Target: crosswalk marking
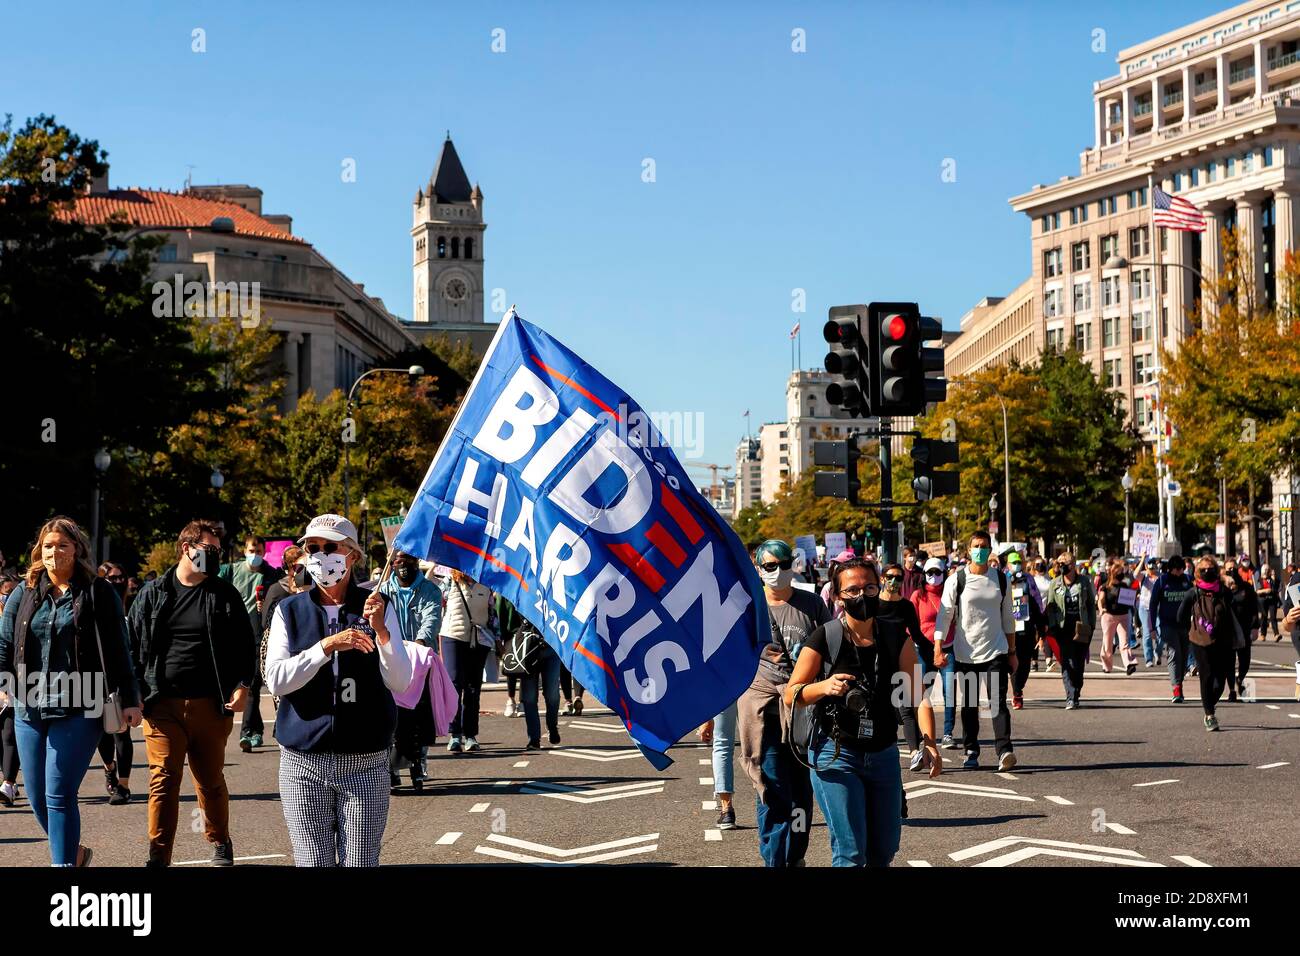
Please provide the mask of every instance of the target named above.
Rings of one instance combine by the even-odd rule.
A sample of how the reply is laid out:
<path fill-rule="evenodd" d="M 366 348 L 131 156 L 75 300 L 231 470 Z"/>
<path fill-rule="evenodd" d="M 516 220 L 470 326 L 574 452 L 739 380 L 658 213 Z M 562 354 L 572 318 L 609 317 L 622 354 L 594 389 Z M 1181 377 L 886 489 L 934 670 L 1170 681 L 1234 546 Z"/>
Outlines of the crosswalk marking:
<path fill-rule="evenodd" d="M 718 801 L 714 800 L 712 801 L 702 801 L 702 810 L 718 810 Z"/>
<path fill-rule="evenodd" d="M 660 793 L 664 792 L 664 782 L 660 780 L 650 780 L 606 787 L 590 787 L 586 788 L 540 781 L 526 781 L 522 787 L 520 792 L 586 804 Z"/>
<path fill-rule="evenodd" d="M 1170 784 L 1181 782 L 1177 779 L 1173 778 L 1133 784 L 1134 788 L 1149 787 Z"/>
<path fill-rule="evenodd" d="M 587 846 L 568 849 L 557 848 L 492 833 L 487 838 L 487 845 L 481 845 L 475 848 L 476 853 L 518 862 L 551 865 L 571 865 L 596 863 L 627 856 L 655 852 L 658 848 L 657 841 L 660 834 L 654 833 Z M 540 856 L 517 852 L 513 850 L 526 850 L 544 855 Z M 514 848 L 509 851 L 496 844 Z"/>
<path fill-rule="evenodd" d="M 932 867 L 932 864 L 924 860 L 908 860 L 908 865 L 914 867 Z"/>
<path fill-rule="evenodd" d="M 1059 805 L 1068 806 L 1074 805 L 1073 802 L 1060 796 L 1052 795 L 1045 795 L 1044 799 Z"/>
<path fill-rule="evenodd" d="M 1189 866 L 1209 868 L 1211 865 L 1198 860 L 1193 857 L 1185 855 L 1174 855 L 1172 858 Z"/>
<path fill-rule="evenodd" d="M 1285 761 L 1280 761 L 1259 766 L 1256 769 L 1266 770 L 1289 765 L 1289 762 Z"/>
<path fill-rule="evenodd" d="M 515 768 L 525 768 L 529 765 L 529 761 L 525 760 L 514 763 L 513 766 Z"/>
<path fill-rule="evenodd" d="M 699 781 L 700 785 L 713 785 L 714 781 L 714 777 L 708 776 L 710 777 L 699 777 Z"/>
<path fill-rule="evenodd" d="M 1142 854 L 1132 850 L 1043 839 L 1037 839 L 1013 836 L 1000 838 L 949 854 L 950 858 L 957 862 L 977 856 L 1008 848 L 1017 844 L 1025 843 L 1054 848 L 1091 851 L 1117 856 L 1141 858 Z"/>
<path fill-rule="evenodd" d="M 1106 822 L 1105 827 L 1113 832 L 1122 835 L 1136 835 L 1135 831 L 1123 825 L 1110 822 Z"/>
<path fill-rule="evenodd" d="M 489 802 L 475 803 L 468 812 L 473 813 L 484 813 L 490 806 Z"/>
<path fill-rule="evenodd" d="M 707 766 L 711 764 L 711 759 L 706 759 L 702 758 L 698 760 L 698 764 L 702 766 Z"/>
<path fill-rule="evenodd" d="M 721 831 L 715 829 L 713 830 L 706 830 L 704 836 L 705 841 L 722 841 L 722 835 Z"/>
<path fill-rule="evenodd" d="M 444 834 L 436 841 L 436 845 L 452 845 L 464 834 L 461 832 L 449 832 Z"/>

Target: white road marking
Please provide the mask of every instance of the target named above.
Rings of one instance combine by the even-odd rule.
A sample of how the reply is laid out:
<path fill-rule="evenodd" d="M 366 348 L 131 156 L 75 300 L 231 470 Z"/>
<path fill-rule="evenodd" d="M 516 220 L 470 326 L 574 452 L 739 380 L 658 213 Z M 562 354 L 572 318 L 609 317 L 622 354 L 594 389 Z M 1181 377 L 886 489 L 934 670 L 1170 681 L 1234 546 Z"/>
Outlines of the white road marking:
<path fill-rule="evenodd" d="M 1045 795 L 1044 799 L 1059 805 L 1068 806 L 1074 805 L 1073 802 L 1060 796 L 1052 795 Z"/>
<path fill-rule="evenodd" d="M 1015 780 L 1019 779 L 1017 776 L 1008 772 L 998 772 L 996 775 L 1001 778 L 1011 780 Z"/>
<path fill-rule="evenodd" d="M 515 768 L 524 768 L 529 765 L 529 761 L 525 760 L 514 763 L 513 766 Z"/>
<path fill-rule="evenodd" d="M 698 777 L 700 785 L 714 785 L 714 778 L 710 776 L 708 777 Z"/>
<path fill-rule="evenodd" d="M 494 786 L 502 787 L 511 786 L 515 783 L 515 781 L 507 780 L 499 780 L 494 782 Z"/>
<path fill-rule="evenodd" d="M 1150 867 L 1163 867 L 1160 863 L 1144 859 L 1136 859 L 1048 848 L 1039 846 L 1031 846 L 1022 848 L 976 864 L 977 867 L 1005 867 L 1036 856 L 1047 856 L 1104 862 L 1127 866 Z"/>
<path fill-rule="evenodd" d="M 932 864 L 924 860 L 909 860 L 907 865 L 914 867 L 932 867 Z"/>
<path fill-rule="evenodd" d="M 704 834 L 704 838 L 706 842 L 718 842 L 722 841 L 722 834 L 720 830 L 712 829 L 714 830 L 706 830 Z"/>
<path fill-rule="evenodd" d="M 1123 825 L 1115 823 L 1107 822 L 1104 826 L 1113 832 L 1122 835 L 1136 835 L 1135 831 Z"/>
<path fill-rule="evenodd" d="M 527 781 L 521 789 L 522 793 L 536 794 L 557 799 L 587 804 L 650 794 L 662 793 L 664 789 L 664 781 L 650 780 L 628 784 L 611 786 L 602 788 L 594 787 L 585 788 L 539 781 Z"/>
<path fill-rule="evenodd" d="M 461 832 L 457 832 L 453 831 L 444 834 L 436 841 L 436 845 L 452 845 L 464 834 Z"/>
<path fill-rule="evenodd" d="M 511 860 L 515 862 L 545 864 L 549 865 L 595 863 L 626 856 L 657 851 L 657 842 L 647 844 L 646 841 L 657 841 L 659 834 L 655 833 L 566 850 L 495 834 L 488 835 L 487 842 L 545 854 L 541 857 L 499 849 L 498 847 L 481 845 L 475 849 L 476 853 Z"/>
<path fill-rule="evenodd" d="M 1263 765 L 1256 768 L 1263 770 L 1272 769 L 1283 766 L 1289 765 L 1289 762 L 1283 761 L 1276 762 Z"/>
<path fill-rule="evenodd" d="M 1177 783 L 1181 781 L 1175 778 L 1169 778 L 1171 779 L 1166 779 L 1148 782 L 1133 784 L 1134 788 L 1143 787 L 1149 787 L 1161 785 Z"/>
<path fill-rule="evenodd" d="M 1266 707 L 1271 710 L 1280 710 L 1279 705 L 1267 704 Z"/>
<path fill-rule="evenodd" d="M 1198 860 L 1193 857 L 1185 855 L 1174 855 L 1172 858 L 1189 866 L 1209 868 L 1211 865 Z"/>
<path fill-rule="evenodd" d="M 603 762 L 641 758 L 640 751 L 634 748 L 605 752 L 584 748 L 553 748 L 545 752 L 551 755 L 568 757 Z"/>
<path fill-rule="evenodd" d="M 702 801 L 702 810 L 718 810 L 718 801 L 714 800 L 712 801 Z"/>
<path fill-rule="evenodd" d="M 264 855 L 260 855 L 236 857 L 233 858 L 235 862 L 266 859 L 285 858 L 286 854 L 268 854 Z M 201 860 L 175 862 L 171 865 L 188 865 L 211 864 L 210 858 Z"/>
<path fill-rule="evenodd" d="M 936 793 L 944 793 L 968 796 L 997 798 L 1002 799 L 1026 802 L 1034 802 L 1034 798 L 1015 794 L 1010 792 L 992 792 L 985 790 L 977 790 L 944 783 L 936 783 L 913 790 L 906 791 L 908 798 L 913 799 Z"/>
<path fill-rule="evenodd" d="M 625 728 L 620 724 L 613 725 L 596 723 L 587 721 L 576 721 L 569 721 L 568 727 L 608 733 L 626 733 Z"/>
<path fill-rule="evenodd" d="M 1037 839 L 1021 837 L 1004 837 L 983 843 L 976 846 L 949 854 L 950 858 L 959 861 L 1003 849 L 1022 843 L 1066 849 L 1093 851 L 1109 854 L 1141 858 L 1141 854 L 1136 851 L 1120 848 L 1115 848 L 1044 839 Z"/>
<path fill-rule="evenodd" d="M 698 764 L 702 766 L 707 766 L 711 764 L 711 759 L 699 759 Z"/>
<path fill-rule="evenodd" d="M 472 808 L 467 812 L 474 813 L 484 813 L 491 805 L 489 802 L 475 803 Z"/>
<path fill-rule="evenodd" d="M 1292 713 L 1291 713 L 1287 715 L 1292 718 L 1300 719 L 1300 714 Z"/>

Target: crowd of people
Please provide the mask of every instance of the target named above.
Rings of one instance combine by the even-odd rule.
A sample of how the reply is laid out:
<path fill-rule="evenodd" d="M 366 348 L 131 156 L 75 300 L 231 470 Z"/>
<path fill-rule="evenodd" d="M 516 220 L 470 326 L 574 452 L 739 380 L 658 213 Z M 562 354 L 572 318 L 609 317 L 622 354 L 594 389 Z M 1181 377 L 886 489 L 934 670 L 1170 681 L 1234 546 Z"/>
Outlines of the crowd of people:
<path fill-rule="evenodd" d="M 275 707 L 281 805 L 297 866 L 377 866 L 391 798 L 408 767 L 413 789 L 424 786 L 428 748 L 446 736 L 448 755 L 478 753 L 483 681 L 506 678 L 505 717 L 523 717 L 526 750 L 543 747 L 542 706 L 548 746 L 560 745 L 559 716 L 582 714 L 584 691 L 534 626 L 505 599 L 458 570 L 427 569 L 412 555 L 392 551 L 386 570 L 366 572 L 354 525 L 337 514 L 315 517 L 274 568 L 257 536 L 242 540 L 242 560 L 223 562 L 225 530 L 218 521 L 192 520 L 178 533 L 173 566 L 135 579 L 114 561 L 94 566 L 87 534 L 70 519 L 54 517 L 39 529 L 23 575 L 0 569 L 0 802 L 12 808 L 22 786 L 57 866 L 88 866 L 94 851 L 82 841 L 78 791 L 98 752 L 109 805 L 131 803 L 132 729 L 142 727 L 147 767 L 147 867 L 171 865 L 184 769 L 189 767 L 214 865 L 235 863 L 224 753 L 239 715 L 239 749 L 256 754 L 263 746 L 262 689 Z M 1143 559 L 1028 555 L 976 531 L 963 555 L 947 559 L 906 548 L 899 564 L 844 550 L 822 567 L 782 540 L 764 541 L 753 553 L 772 629 L 750 688 L 698 730 L 712 752 L 719 829 L 736 827 L 735 754 L 753 785 L 760 856 L 767 867 L 803 866 L 814 800 L 827 823 L 836 866 L 888 866 L 899 847 L 906 804 L 897 728 L 902 727 L 909 771 L 939 776 L 945 751 L 962 751 L 964 769 L 981 768 L 981 700 L 989 710 L 997 771 L 1016 767 L 1012 722 L 1032 670 L 1060 668 L 1065 710 L 1077 710 L 1098 632 L 1101 670 L 1149 668 L 1168 666 L 1171 702 L 1183 703 L 1185 679 L 1197 676 L 1205 729 L 1218 731 L 1217 704 L 1247 697 L 1252 643 L 1289 634 L 1300 657 L 1300 569 L 1255 568 L 1248 557 Z"/>

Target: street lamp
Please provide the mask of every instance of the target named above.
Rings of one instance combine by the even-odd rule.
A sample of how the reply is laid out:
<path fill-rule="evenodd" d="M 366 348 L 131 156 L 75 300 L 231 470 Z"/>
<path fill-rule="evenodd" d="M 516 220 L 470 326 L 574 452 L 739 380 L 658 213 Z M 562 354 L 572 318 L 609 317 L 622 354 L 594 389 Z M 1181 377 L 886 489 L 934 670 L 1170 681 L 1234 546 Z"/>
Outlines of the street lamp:
<path fill-rule="evenodd" d="M 959 537 L 958 522 L 960 510 L 955 504 L 951 510 L 953 520 L 952 535 L 955 549 L 957 541 Z"/>
<path fill-rule="evenodd" d="M 363 496 L 359 504 L 361 515 L 361 543 L 364 555 L 368 556 L 368 514 L 370 506 L 367 497 Z"/>
<path fill-rule="evenodd" d="M 1006 540 L 1013 540 L 1011 510 L 1011 495 L 1009 471 L 1009 440 L 1007 412 L 1006 406 L 1002 398 L 998 395 L 998 400 L 1002 410 L 1004 429 L 1004 473 L 1006 504 Z"/>
<path fill-rule="evenodd" d="M 1133 484 L 1133 480 L 1127 468 L 1121 479 L 1121 484 L 1124 491 L 1125 501 L 1125 520 L 1123 532 L 1123 540 L 1126 550 L 1130 540 L 1130 495 Z"/>
<path fill-rule="evenodd" d="M 990 498 L 988 504 L 990 512 L 990 524 L 996 520 L 996 516 L 998 504 L 998 500 L 995 492 Z"/>
<path fill-rule="evenodd" d="M 407 374 L 413 384 L 416 379 L 425 375 L 425 367 L 418 365 L 412 365 L 405 369 L 381 368 L 370 369 L 355 380 L 348 393 L 346 407 L 346 421 L 350 422 L 352 417 L 353 403 L 353 397 L 358 385 L 369 375 L 382 372 L 389 373 Z M 350 447 L 351 441 L 344 440 L 345 451 L 344 489 L 345 497 L 344 517 L 348 517 L 350 509 Z"/>
<path fill-rule="evenodd" d="M 94 561 L 97 567 L 100 562 L 101 556 L 101 545 L 102 477 L 109 467 L 112 460 L 110 453 L 102 447 L 94 454 L 93 463 L 96 473 L 94 495 L 92 501 L 91 537 Z"/>

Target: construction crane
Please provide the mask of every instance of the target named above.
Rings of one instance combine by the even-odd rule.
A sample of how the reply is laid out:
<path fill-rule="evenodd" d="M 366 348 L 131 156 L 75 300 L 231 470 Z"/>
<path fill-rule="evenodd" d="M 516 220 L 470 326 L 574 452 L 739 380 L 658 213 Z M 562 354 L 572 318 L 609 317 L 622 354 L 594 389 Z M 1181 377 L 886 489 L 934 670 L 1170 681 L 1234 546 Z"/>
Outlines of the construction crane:
<path fill-rule="evenodd" d="M 716 464 L 703 462 L 688 462 L 685 467 L 700 470 L 711 470 L 712 478 L 710 488 L 710 499 L 716 506 L 719 501 L 719 492 L 718 471 L 727 472 L 733 470 L 733 466 L 724 466 Z"/>

